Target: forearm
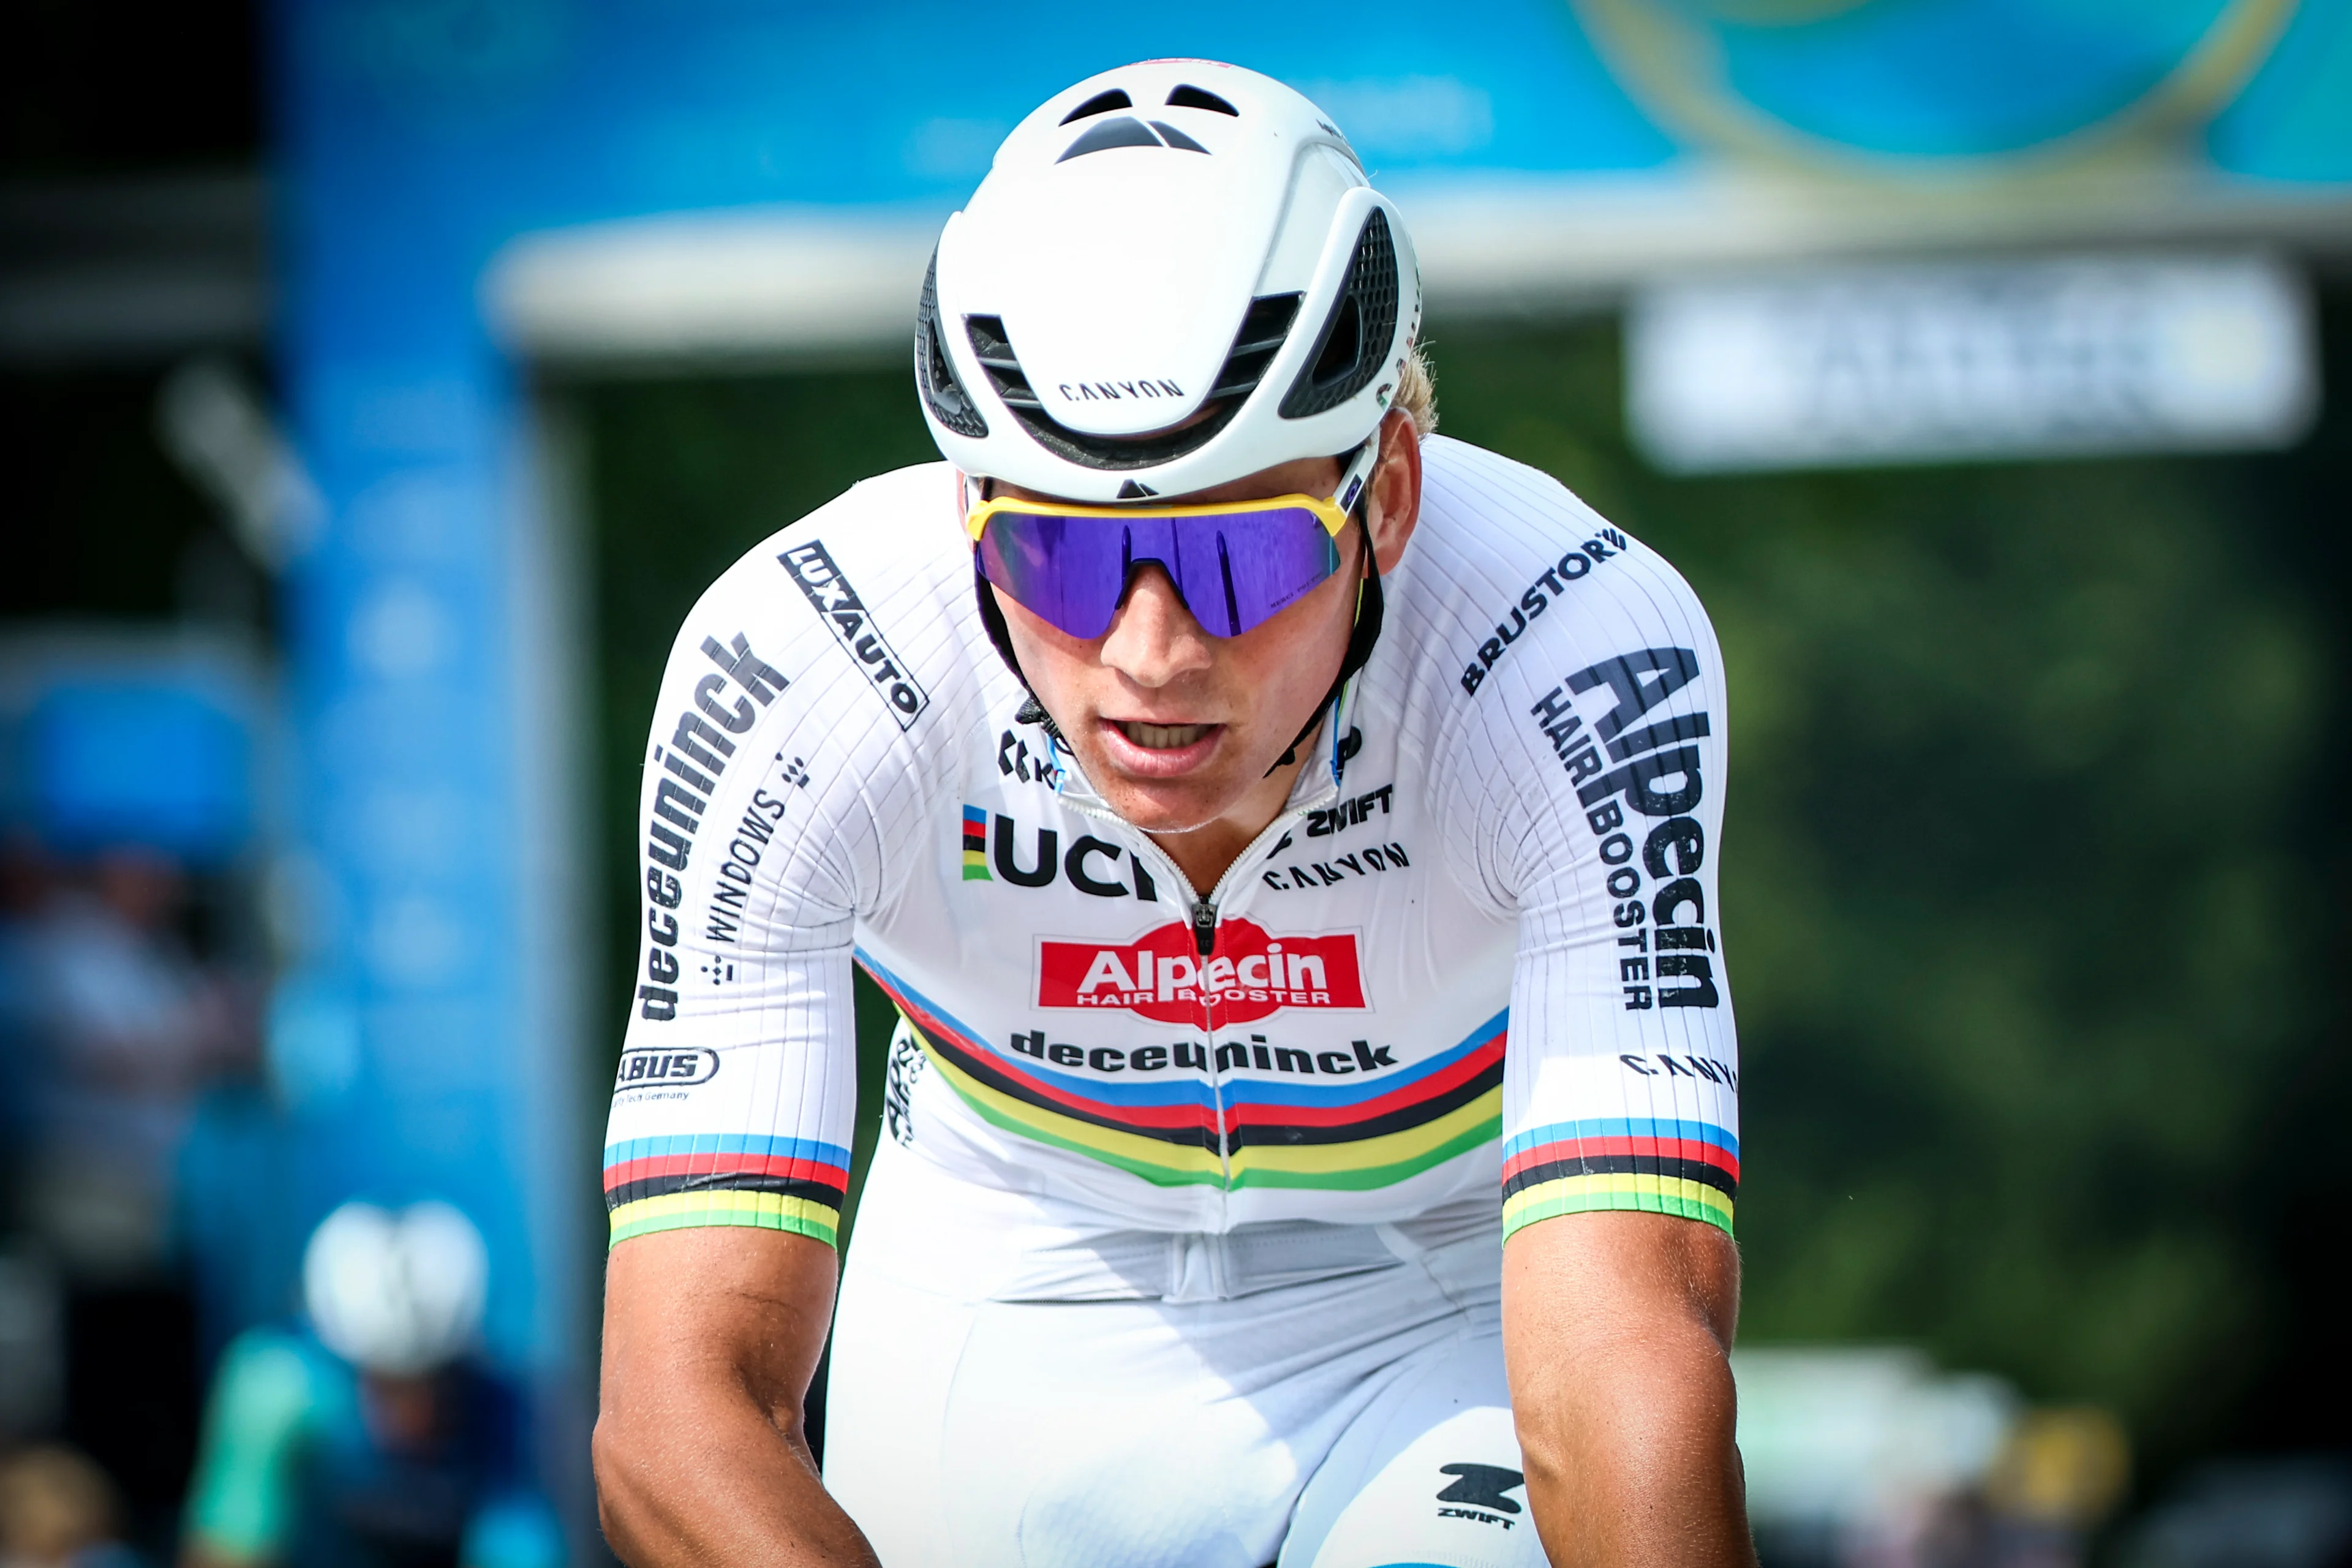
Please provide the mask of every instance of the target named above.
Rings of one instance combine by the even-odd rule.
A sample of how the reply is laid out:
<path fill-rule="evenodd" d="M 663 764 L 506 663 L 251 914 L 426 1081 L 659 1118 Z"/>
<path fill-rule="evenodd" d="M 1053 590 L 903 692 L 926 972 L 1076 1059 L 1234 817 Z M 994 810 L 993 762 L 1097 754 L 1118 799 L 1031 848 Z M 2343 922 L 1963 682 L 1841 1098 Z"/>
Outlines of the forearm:
<path fill-rule="evenodd" d="M 1742 1479 L 1733 1431 L 1735 1405 L 1727 1359 L 1708 1335 L 1653 1332 L 1618 1342 L 1591 1342 L 1577 1353 L 1591 1369 L 1580 1375 L 1528 1378 L 1528 1394 L 1514 1395 L 1530 1508 L 1553 1568 L 1635 1568 L 1639 1565 L 1746 1565 L 1754 1562 L 1746 1522 Z"/>
<path fill-rule="evenodd" d="M 673 1564 L 784 1564 L 847 1568 L 877 1562 L 856 1526 L 823 1489 L 814 1458 L 797 1425 L 772 1420 L 744 1390 L 712 1386 L 704 1379 L 675 1389 L 655 1407 L 618 1420 L 611 1411 L 600 1417 L 593 1444 L 601 1521 L 614 1552 L 634 1568 L 660 1568 Z"/>
<path fill-rule="evenodd" d="M 801 1427 L 801 1407 L 829 1324 L 835 1271 L 832 1248 L 804 1237 L 717 1227 L 636 1237 L 616 1247 L 608 1274 L 602 1403 L 593 1450 L 602 1522 L 611 1546 L 633 1568 L 754 1564 L 816 1568 L 862 1568 L 877 1561 L 856 1526 L 824 1490 Z"/>
<path fill-rule="evenodd" d="M 1507 1362 L 1531 1511 L 1553 1568 L 1747 1568 L 1755 1561 L 1746 1521 L 1742 1472 L 1735 1440 L 1736 1400 L 1727 1352 L 1737 1315 L 1738 1264 L 1727 1237 L 1696 1222 L 1643 1214 L 1591 1214 L 1539 1222 L 1515 1236 L 1506 1252 L 1504 1298 Z"/>

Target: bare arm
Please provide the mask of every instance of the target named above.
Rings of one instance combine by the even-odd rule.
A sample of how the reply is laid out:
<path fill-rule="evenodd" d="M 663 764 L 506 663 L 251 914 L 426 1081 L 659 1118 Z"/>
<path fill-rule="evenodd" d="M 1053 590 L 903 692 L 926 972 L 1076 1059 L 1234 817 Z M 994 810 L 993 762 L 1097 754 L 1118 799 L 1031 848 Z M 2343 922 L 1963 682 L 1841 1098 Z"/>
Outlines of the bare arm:
<path fill-rule="evenodd" d="M 836 1279 L 835 1252 L 819 1241 L 782 1232 L 729 1226 L 649 1233 L 616 1247 L 608 1268 L 600 1413 L 593 1448 L 602 1523 L 612 1548 L 634 1568 L 672 1564 L 767 1564 L 836 1568 L 876 1564 L 877 1559 L 854 1523 L 824 1492 L 802 1428 L 802 1405 L 829 1325 Z"/>
<path fill-rule="evenodd" d="M 1746 1522 L 1742 1470 L 1734 1441 L 1735 1397 L 1727 1359 L 1738 1311 L 1738 1258 L 1730 1237 L 1706 1223 L 1643 1212 L 1597 1212 L 1541 1220 L 1513 1234 L 1505 1250 L 1503 1309 L 1507 1363 L 1534 1520 L 1553 1568 L 1748 1568 L 1756 1562 Z"/>

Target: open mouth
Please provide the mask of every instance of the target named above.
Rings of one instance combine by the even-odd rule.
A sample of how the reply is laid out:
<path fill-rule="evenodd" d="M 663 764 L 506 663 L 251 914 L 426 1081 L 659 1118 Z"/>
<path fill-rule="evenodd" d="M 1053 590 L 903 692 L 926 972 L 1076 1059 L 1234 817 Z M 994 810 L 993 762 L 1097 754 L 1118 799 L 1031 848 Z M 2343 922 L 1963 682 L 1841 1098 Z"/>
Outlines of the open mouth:
<path fill-rule="evenodd" d="M 1129 741 L 1140 747 L 1154 750 L 1174 750 L 1192 745 L 1207 734 L 1214 726 L 1204 724 L 1160 725 L 1131 721 L 1116 721 L 1118 727 Z"/>

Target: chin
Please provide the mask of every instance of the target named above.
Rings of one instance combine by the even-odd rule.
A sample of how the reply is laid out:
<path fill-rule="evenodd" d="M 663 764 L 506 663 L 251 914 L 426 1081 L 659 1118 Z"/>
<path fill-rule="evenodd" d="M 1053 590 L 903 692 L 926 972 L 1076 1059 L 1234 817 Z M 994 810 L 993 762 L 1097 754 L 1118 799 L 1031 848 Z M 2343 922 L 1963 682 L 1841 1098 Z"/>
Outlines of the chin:
<path fill-rule="evenodd" d="M 1132 826 L 1151 833 L 1181 833 L 1194 830 L 1214 821 L 1233 803 L 1227 796 L 1243 793 L 1230 788 L 1226 780 L 1203 778 L 1160 779 L 1139 778 L 1111 767 L 1107 758 L 1097 758 L 1089 773 L 1108 804 Z"/>
<path fill-rule="evenodd" d="M 1114 775 L 1108 787 L 1101 789 L 1107 800 L 1122 818 L 1137 828 L 1154 833 L 1181 833 L 1193 830 L 1215 819 L 1219 814 L 1213 800 L 1202 798 L 1214 792 L 1204 791 L 1193 781 L 1136 780 L 1123 775 Z"/>

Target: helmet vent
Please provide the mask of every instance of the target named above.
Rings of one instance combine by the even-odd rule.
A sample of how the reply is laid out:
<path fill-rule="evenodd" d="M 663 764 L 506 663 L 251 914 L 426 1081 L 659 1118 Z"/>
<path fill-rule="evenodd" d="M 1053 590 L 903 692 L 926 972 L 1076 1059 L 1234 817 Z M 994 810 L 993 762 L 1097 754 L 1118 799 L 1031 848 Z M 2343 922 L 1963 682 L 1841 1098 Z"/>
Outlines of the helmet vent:
<path fill-rule="evenodd" d="M 1208 150 L 1181 131 L 1163 121 L 1150 121 L 1153 129 L 1170 148 L 1207 153 Z"/>
<path fill-rule="evenodd" d="M 1207 149 L 1181 132 L 1161 121 L 1152 121 L 1150 129 L 1135 117 L 1123 115 L 1094 124 L 1074 141 L 1056 162 L 1065 162 L 1087 154 L 1122 147 L 1167 147 L 1206 153 Z"/>
<path fill-rule="evenodd" d="M 933 416 L 946 428 L 968 438 L 985 438 L 989 427 L 958 378 L 938 339 L 936 292 L 936 247 L 921 289 L 914 348 L 915 367 L 920 394 Z"/>
<path fill-rule="evenodd" d="M 1304 296 L 1295 293 L 1254 299 L 1211 395 L 1214 397 L 1244 397 L 1256 387 L 1271 360 L 1285 342 Z"/>
<path fill-rule="evenodd" d="M 1238 117 L 1239 110 L 1227 100 L 1195 86 L 1185 84 L 1173 89 L 1165 100 L 1168 106 L 1202 110 Z"/>
<path fill-rule="evenodd" d="M 1285 418 L 1303 418 L 1327 412 L 1353 397 L 1378 374 L 1392 340 L 1397 321 L 1399 285 L 1394 247 L 1385 213 L 1376 208 L 1370 216 L 1357 243 L 1347 282 L 1319 333 L 1314 352 L 1278 410 Z"/>
<path fill-rule="evenodd" d="M 1318 383 L 1336 382 L 1355 366 L 1361 354 L 1362 327 L 1360 303 L 1353 295 L 1343 297 L 1312 368 L 1311 378 Z"/>
<path fill-rule="evenodd" d="M 1132 108 L 1132 100 L 1125 90 L 1114 88 L 1088 99 L 1068 113 L 1060 122 L 1065 125 L 1114 110 Z"/>
<path fill-rule="evenodd" d="M 1262 379 L 1265 369 L 1286 339 L 1303 297 L 1296 293 L 1254 299 L 1203 408 L 1203 416 L 1175 430 L 1132 437 L 1107 437 L 1072 431 L 1051 418 L 1025 375 L 999 316 L 967 316 L 968 338 L 993 389 L 1026 431 L 1050 452 L 1087 468 L 1114 471 L 1149 468 L 1170 462 L 1204 446 L 1227 426 Z"/>
<path fill-rule="evenodd" d="M 975 353 L 999 396 L 1014 410 L 1041 408 L 1041 403 L 1031 387 L 1007 340 L 1002 319 L 994 316 L 973 316 L 966 318 L 968 336 Z"/>

